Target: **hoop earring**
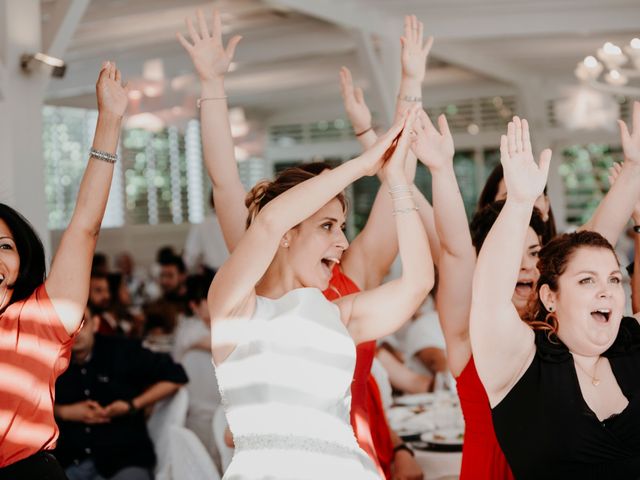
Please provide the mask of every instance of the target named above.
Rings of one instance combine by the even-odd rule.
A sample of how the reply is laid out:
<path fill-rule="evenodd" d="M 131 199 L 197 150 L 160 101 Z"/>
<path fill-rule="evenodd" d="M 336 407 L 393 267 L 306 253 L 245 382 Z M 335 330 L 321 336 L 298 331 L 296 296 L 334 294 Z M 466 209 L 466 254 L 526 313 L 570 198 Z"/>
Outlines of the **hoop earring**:
<path fill-rule="evenodd" d="M 558 321 L 557 316 L 553 313 L 550 312 L 546 315 L 545 319 L 545 323 L 547 323 L 553 330 L 554 335 L 557 331 L 558 327 Z"/>

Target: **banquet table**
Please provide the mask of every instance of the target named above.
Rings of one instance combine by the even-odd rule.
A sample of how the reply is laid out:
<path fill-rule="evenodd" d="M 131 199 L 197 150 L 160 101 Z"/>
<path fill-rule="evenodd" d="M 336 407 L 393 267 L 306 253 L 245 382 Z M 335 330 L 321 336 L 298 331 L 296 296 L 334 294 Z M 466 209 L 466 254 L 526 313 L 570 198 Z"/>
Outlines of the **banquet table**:
<path fill-rule="evenodd" d="M 443 392 L 408 395 L 396 398 L 392 407 L 387 410 L 387 415 L 390 425 L 415 451 L 415 457 L 424 472 L 425 480 L 450 480 L 459 478 L 462 456 L 461 452 L 464 434 L 464 422 L 457 395 L 453 390 Z"/>

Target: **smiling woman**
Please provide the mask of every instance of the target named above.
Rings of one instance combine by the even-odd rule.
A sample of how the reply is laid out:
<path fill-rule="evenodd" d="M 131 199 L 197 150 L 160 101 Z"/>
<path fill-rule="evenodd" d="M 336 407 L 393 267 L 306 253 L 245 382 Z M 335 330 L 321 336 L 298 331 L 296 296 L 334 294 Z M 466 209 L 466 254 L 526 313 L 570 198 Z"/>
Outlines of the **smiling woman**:
<path fill-rule="evenodd" d="M 0 412 L 0 479 L 14 480 L 39 478 L 64 479 L 65 475 L 50 451 L 55 447 L 58 433 L 53 414 L 54 381 L 68 366 L 73 339 L 80 326 L 88 295 L 91 263 L 110 188 L 122 118 L 127 105 L 126 89 L 122 85 L 120 73 L 113 63 L 104 62 L 96 86 L 99 113 L 94 140 L 86 170 L 80 186 L 76 208 L 55 255 L 49 276 L 45 280 L 45 256 L 43 246 L 34 230 L 25 219 L 9 206 L 0 203 Z"/>

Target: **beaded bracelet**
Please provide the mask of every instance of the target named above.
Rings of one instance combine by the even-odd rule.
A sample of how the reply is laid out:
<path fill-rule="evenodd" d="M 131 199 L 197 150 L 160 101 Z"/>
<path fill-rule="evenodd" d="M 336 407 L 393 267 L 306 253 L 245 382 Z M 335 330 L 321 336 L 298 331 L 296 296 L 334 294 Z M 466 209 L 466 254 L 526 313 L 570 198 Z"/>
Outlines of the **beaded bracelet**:
<path fill-rule="evenodd" d="M 117 162 L 118 158 L 117 154 L 113 154 L 91 148 L 90 151 L 90 157 L 113 164 Z"/>
<path fill-rule="evenodd" d="M 418 207 L 414 206 L 413 207 L 409 207 L 400 209 L 396 209 L 392 212 L 394 216 L 401 214 L 409 213 L 414 211 L 418 211 Z"/>

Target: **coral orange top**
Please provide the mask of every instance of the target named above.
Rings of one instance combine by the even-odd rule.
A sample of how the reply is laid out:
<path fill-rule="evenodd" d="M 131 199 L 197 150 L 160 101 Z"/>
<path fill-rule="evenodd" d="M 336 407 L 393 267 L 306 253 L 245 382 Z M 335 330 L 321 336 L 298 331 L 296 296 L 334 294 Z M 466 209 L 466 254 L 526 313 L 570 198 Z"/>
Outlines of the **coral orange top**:
<path fill-rule="evenodd" d="M 351 423 L 360 447 L 369 455 L 376 465 L 381 475 L 389 479 L 391 478 L 391 465 L 393 458 L 393 446 L 378 387 L 374 378 L 371 374 L 371 368 L 376 350 L 376 341 L 369 341 L 356 346 L 356 363 L 351 390 L 352 395 L 351 416 Z M 335 265 L 329 288 L 323 293 L 328 300 L 333 300 L 360 291 L 356 284 Z"/>
<path fill-rule="evenodd" d="M 465 423 L 465 429 L 460 480 L 513 480 L 514 476 L 498 443 L 493 424 L 489 400 L 485 390 L 479 378 L 472 356 L 460 375 L 457 379 L 457 388 Z"/>
<path fill-rule="evenodd" d="M 55 383 L 58 376 L 65 371 L 69 364 L 73 337 L 68 334 L 55 311 L 43 284 L 29 298 L 9 305 L 0 316 L 0 468 L 7 466 L 43 450 L 49 450 L 55 447 L 58 431 L 53 414 Z"/>

